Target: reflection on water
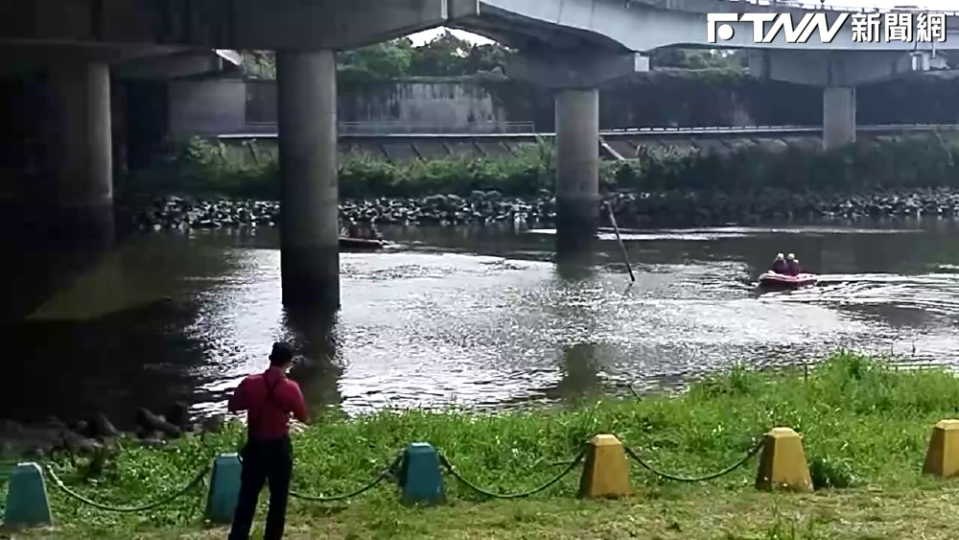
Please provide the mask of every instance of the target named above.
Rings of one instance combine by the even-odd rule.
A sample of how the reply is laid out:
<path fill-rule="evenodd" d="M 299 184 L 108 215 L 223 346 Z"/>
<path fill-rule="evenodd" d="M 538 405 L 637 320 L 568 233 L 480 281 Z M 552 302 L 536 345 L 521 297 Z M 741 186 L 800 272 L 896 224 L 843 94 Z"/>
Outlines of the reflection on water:
<path fill-rule="evenodd" d="M 560 366 L 561 372 L 561 378 L 554 388 L 548 388 L 544 390 L 544 397 L 552 399 L 559 399 L 576 400 L 588 397 L 596 393 L 603 386 L 603 382 L 599 375 L 602 367 L 596 344 L 590 343 L 578 343 L 563 347 Z"/>
<path fill-rule="evenodd" d="M 30 280 L 22 268 L 8 275 L 23 314 L 0 330 L 8 351 L 0 396 L 0 416 L 33 417 L 54 414 L 70 417 L 95 410 L 106 410 L 122 424 L 135 406 L 161 408 L 174 398 L 192 401 L 201 412 L 221 410 L 225 396 L 243 376 L 265 368 L 270 343 L 280 338 L 293 342 L 304 359 L 292 370 L 312 404 L 341 403 L 347 411 L 455 403 L 485 407 L 559 399 L 581 399 L 632 384 L 639 388 L 669 387 L 742 359 L 760 366 L 791 362 L 845 347 L 903 354 L 913 363 L 959 362 L 953 347 L 959 304 L 959 234 L 937 223 L 933 228 L 877 231 L 821 227 L 801 230 L 738 228 L 628 232 L 623 235 L 638 280 L 631 286 L 617 244 L 604 233 L 588 247 L 559 245 L 551 231 L 416 229 L 383 231 L 410 249 L 386 253 L 342 254 L 342 309 L 335 318 L 305 311 L 286 312 L 281 305 L 276 231 L 161 234 L 131 239 L 81 265 L 73 265 L 67 279 Z M 752 282 L 777 252 L 796 252 L 807 269 L 823 274 L 823 286 L 759 295 Z"/>
<path fill-rule="evenodd" d="M 323 404 L 338 403 L 342 400 L 338 387 L 338 382 L 343 373 L 343 369 L 337 362 L 337 317 L 324 310 L 316 312 L 302 309 L 286 309 L 283 319 L 283 326 L 287 331 L 283 338 L 294 346 L 299 353 L 296 364 L 290 373 L 292 377 L 300 382 L 304 396 L 308 402 Z"/>
<path fill-rule="evenodd" d="M 594 275 L 597 259 L 597 241 L 594 237 L 581 238 L 556 236 L 554 261 L 557 275 L 563 280 L 576 281 L 588 279 Z"/>

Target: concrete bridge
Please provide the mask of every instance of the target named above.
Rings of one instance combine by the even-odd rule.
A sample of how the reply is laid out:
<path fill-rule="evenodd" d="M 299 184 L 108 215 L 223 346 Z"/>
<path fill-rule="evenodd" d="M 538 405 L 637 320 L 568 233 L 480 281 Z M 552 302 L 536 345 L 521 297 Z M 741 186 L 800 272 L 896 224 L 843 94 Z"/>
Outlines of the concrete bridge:
<path fill-rule="evenodd" d="M 598 141 L 600 159 L 615 161 L 634 158 L 640 149 L 673 148 L 696 149 L 704 151 L 729 152 L 762 145 L 777 146 L 788 145 L 814 148 L 821 145 L 822 128 L 813 126 L 756 126 L 724 127 L 710 126 L 678 128 L 644 128 L 601 130 Z M 338 147 L 341 155 L 359 152 L 396 162 L 401 162 L 419 159 L 441 159 L 451 157 L 487 158 L 505 157 L 519 153 L 525 148 L 542 143 L 553 144 L 556 134 L 541 132 L 529 129 L 525 132 L 503 133 L 415 133 L 351 132 L 340 129 Z M 909 133 L 950 132 L 959 131 L 959 124 L 913 124 L 909 125 L 861 125 L 856 128 L 860 138 L 873 139 Z M 265 142 L 264 146 L 275 144 L 278 134 L 267 129 L 262 131 L 222 134 L 217 138 L 226 143 Z M 271 150 L 261 147 L 258 151 Z M 530 129 L 533 123 L 525 123 Z"/>
<path fill-rule="evenodd" d="M 937 44 L 855 43 L 848 27 L 831 43 L 817 42 L 818 35 L 801 45 L 786 44 L 781 37 L 766 43 L 751 43 L 749 27 L 734 22 L 736 37 L 720 45 L 707 41 L 706 12 L 766 12 L 775 7 L 711 0 L 38 0 L 0 4 L 0 45 L 6 76 L 35 78 L 48 88 L 51 114 L 48 156 L 58 169 L 35 188 L 35 200 L 48 211 L 78 222 L 107 214 L 112 202 L 110 65 L 130 59 L 167 55 L 202 49 L 272 49 L 277 51 L 279 157 L 282 186 L 282 267 L 284 304 L 339 305 L 336 157 L 337 151 L 335 50 L 353 48 L 442 25 L 465 29 L 519 48 L 523 53 L 507 72 L 556 90 L 557 199 L 560 235 L 580 233 L 590 238 L 598 216 L 598 84 L 649 67 L 644 53 L 666 45 L 756 48 L 753 74 L 823 86 L 825 96 L 823 142 L 828 148 L 855 140 L 855 86 L 930 66 L 934 49 L 959 48 L 954 20 L 948 22 L 949 39 Z M 809 11 L 785 9 L 798 15 Z M 73 233 L 79 224 L 63 229 Z"/>
<path fill-rule="evenodd" d="M 625 4 L 607 0 L 583 0 L 579 2 L 508 0 L 482 0 L 478 15 L 456 19 L 454 25 L 529 52 L 509 73 L 514 76 L 545 84 L 568 86 L 582 79 L 587 73 L 599 80 L 615 77 L 628 70 L 636 52 L 641 53 L 668 46 L 750 49 L 750 72 L 755 76 L 822 87 L 824 91 L 824 145 L 830 148 L 855 141 L 855 88 L 860 85 L 892 78 L 907 72 L 926 70 L 937 64 L 936 50 L 959 49 L 959 17 L 947 16 L 944 41 L 922 42 L 884 41 L 883 25 L 875 42 L 854 41 L 853 26 L 848 18 L 831 42 L 823 42 L 820 32 L 813 32 L 805 44 L 786 43 L 786 32 L 781 31 L 769 43 L 754 43 L 753 22 L 727 22 L 735 34 L 728 40 L 709 41 L 707 13 L 789 13 L 797 23 L 807 14 L 824 14 L 831 25 L 840 17 L 851 17 L 849 11 L 824 9 L 817 3 L 813 7 L 797 2 L 757 2 L 718 0 L 626 0 Z M 555 50 L 588 51 L 568 59 L 557 58 Z M 913 17 L 910 36 L 917 37 L 917 18 Z M 642 60 L 636 59 L 636 69 L 643 69 Z M 550 31 L 558 26 L 565 32 Z"/>

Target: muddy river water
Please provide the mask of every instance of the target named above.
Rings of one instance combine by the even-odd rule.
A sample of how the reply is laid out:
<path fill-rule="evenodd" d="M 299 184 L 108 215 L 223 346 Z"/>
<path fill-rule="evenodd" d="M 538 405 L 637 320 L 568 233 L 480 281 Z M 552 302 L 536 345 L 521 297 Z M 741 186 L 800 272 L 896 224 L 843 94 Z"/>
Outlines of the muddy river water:
<path fill-rule="evenodd" d="M 27 418 L 53 414 L 67 418 L 95 410 L 123 416 L 138 406 L 161 408 L 174 399 L 188 400 L 200 412 L 222 410 L 226 396 L 244 375 L 263 369 L 272 340 L 291 339 L 305 354 L 295 373 L 312 405 L 338 404 L 351 413 L 383 407 L 439 406 L 504 407 L 623 391 L 629 383 L 642 392 L 671 387 L 740 361 L 759 366 L 813 360 L 842 347 L 893 355 L 906 364 L 959 363 L 955 342 L 959 312 L 959 228 L 945 222 L 899 224 L 645 231 L 624 235 L 637 280 L 631 285 L 613 236 L 603 234 L 594 253 L 557 265 L 552 231 L 417 229 L 384 231 L 406 248 L 389 252 L 341 254 L 343 308 L 334 319 L 310 313 L 286 313 L 280 303 L 280 261 L 276 231 L 159 233 L 129 238 L 52 287 L 21 318 L 3 326 L 5 376 L 0 379 L 0 417 Z M 777 252 L 795 252 L 807 270 L 822 274 L 820 286 L 796 291 L 759 294 L 753 283 Z M 21 277 L 13 289 L 31 285 Z"/>

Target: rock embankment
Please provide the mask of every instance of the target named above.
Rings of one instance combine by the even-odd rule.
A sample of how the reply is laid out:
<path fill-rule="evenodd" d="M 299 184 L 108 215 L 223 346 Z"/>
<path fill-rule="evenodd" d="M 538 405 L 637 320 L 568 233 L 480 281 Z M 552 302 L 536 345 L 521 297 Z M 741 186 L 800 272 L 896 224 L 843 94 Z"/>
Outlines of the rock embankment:
<path fill-rule="evenodd" d="M 41 457 L 57 452 L 64 452 L 72 455 L 95 453 L 114 439 L 121 437 L 135 438 L 145 445 L 158 445 L 169 439 L 178 438 L 188 433 L 204 433 L 220 430 L 223 417 L 214 417 L 195 423 L 190 419 L 186 404 L 176 403 L 169 407 L 165 415 L 158 415 L 144 408 L 136 410 L 132 419 L 136 427 L 133 433 L 123 434 L 103 414 L 96 414 L 89 418 L 67 423 L 54 416 L 39 422 L 23 424 L 9 420 L 0 420 L 0 458 Z"/>
<path fill-rule="evenodd" d="M 856 194 L 807 192 L 800 193 L 771 189 L 731 194 L 720 191 L 671 191 L 655 193 L 623 192 L 605 195 L 612 205 L 618 221 L 622 226 L 708 225 L 771 222 L 794 218 L 842 218 L 849 219 L 911 217 L 959 217 L 959 190 L 940 188 Z M 551 193 L 543 192 L 534 197 L 523 199 L 505 197 L 495 191 L 478 191 L 467 197 L 452 195 L 433 195 L 425 198 L 352 200 L 340 202 L 339 212 L 342 223 L 371 223 L 402 226 L 435 225 L 449 226 L 475 224 L 516 223 L 547 225 L 554 222 L 556 203 Z M 123 206 L 124 215 L 138 228 L 144 230 L 169 230 L 273 227 L 278 224 L 280 210 L 278 202 L 268 201 L 168 197 L 145 201 L 137 201 Z"/>

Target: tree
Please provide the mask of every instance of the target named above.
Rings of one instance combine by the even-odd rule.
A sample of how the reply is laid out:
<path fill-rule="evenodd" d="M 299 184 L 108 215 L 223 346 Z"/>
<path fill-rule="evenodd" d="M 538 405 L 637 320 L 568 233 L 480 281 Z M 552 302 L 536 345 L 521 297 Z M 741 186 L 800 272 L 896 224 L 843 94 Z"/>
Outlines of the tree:
<path fill-rule="evenodd" d="M 413 59 L 413 45 L 411 39 L 403 38 L 384 42 L 353 50 L 337 53 L 337 68 L 339 73 L 348 73 L 375 78 L 396 78 L 408 75 Z"/>
<path fill-rule="evenodd" d="M 462 71 L 465 57 L 469 54 L 471 44 L 447 31 L 423 46 L 418 47 L 410 66 L 410 73 L 421 76 L 443 76 L 460 75 Z"/>
<path fill-rule="evenodd" d="M 726 51 L 699 49 L 687 49 L 667 47 L 654 50 L 650 57 L 651 68 L 658 68 L 703 69 L 714 68 L 740 70 L 746 66 L 746 54 L 738 50 L 734 51 Z"/>
<path fill-rule="evenodd" d="M 360 78 L 379 79 L 393 79 L 412 76 L 450 77 L 474 75 L 479 73 L 502 72 L 514 51 L 498 43 L 475 45 L 446 31 L 425 45 L 415 48 L 411 40 L 405 37 L 336 54 L 338 73 Z M 741 50 L 732 51 L 667 47 L 654 50 L 650 58 L 652 68 L 705 69 L 709 68 L 742 71 L 747 65 L 746 53 Z M 275 57 L 271 51 L 251 51 L 244 54 L 243 70 L 248 77 L 271 79 L 275 77 Z M 950 60 L 950 65 L 959 65 L 959 56 L 949 50 L 954 55 Z"/>
<path fill-rule="evenodd" d="M 242 62 L 240 69 L 246 77 L 254 79 L 275 79 L 276 74 L 275 61 L 275 56 L 273 51 L 244 51 L 242 54 Z"/>
<path fill-rule="evenodd" d="M 420 47 L 413 47 L 412 41 L 405 37 L 348 51 L 337 53 L 337 72 L 354 77 L 376 79 L 392 79 L 410 76 L 462 76 L 485 72 L 497 72 L 503 69 L 513 51 L 499 44 L 475 45 L 454 35 L 449 31 Z M 267 79 L 275 78 L 275 54 L 271 51 L 249 51 L 244 54 L 243 72 L 250 78 Z"/>
<path fill-rule="evenodd" d="M 504 71 L 510 56 L 516 52 L 498 43 L 477 45 L 459 38 L 448 31 L 421 47 L 414 49 L 413 63 L 411 65 L 411 74 L 421 76 L 461 76 Z"/>
<path fill-rule="evenodd" d="M 471 48 L 464 62 L 464 74 L 503 72 L 510 57 L 515 51 L 497 43 L 482 45 L 476 45 Z"/>

